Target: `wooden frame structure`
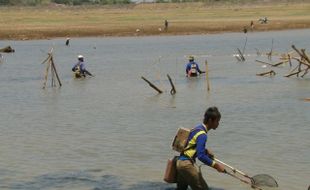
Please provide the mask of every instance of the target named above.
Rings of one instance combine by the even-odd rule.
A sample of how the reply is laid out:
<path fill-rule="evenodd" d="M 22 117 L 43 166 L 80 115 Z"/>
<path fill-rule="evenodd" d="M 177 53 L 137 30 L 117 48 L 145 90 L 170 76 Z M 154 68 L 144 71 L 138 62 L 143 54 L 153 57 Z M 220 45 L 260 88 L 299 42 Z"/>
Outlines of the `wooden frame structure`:
<path fill-rule="evenodd" d="M 52 51 L 53 53 L 53 47 L 50 52 L 49 51 L 48 56 L 41 64 L 47 63 L 45 71 L 43 86 L 42 88 L 45 89 L 46 87 L 46 82 L 47 84 L 49 69 L 51 73 L 51 85 L 52 87 L 56 87 L 56 78 L 59 86 L 60 88 L 62 85 L 58 74 L 56 68 L 54 61 Z"/>

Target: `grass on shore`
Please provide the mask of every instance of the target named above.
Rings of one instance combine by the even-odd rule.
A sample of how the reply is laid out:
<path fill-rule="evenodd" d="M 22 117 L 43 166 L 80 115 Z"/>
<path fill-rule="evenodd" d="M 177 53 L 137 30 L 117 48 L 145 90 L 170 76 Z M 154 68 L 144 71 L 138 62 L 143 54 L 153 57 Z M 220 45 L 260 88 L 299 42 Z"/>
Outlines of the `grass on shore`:
<path fill-rule="evenodd" d="M 249 27 L 251 19 L 254 21 L 256 31 L 276 30 L 300 28 L 310 28 L 310 3 L 280 4 L 264 4 L 236 6 L 231 5 L 227 6 L 211 6 L 201 3 L 189 3 L 179 4 L 166 3 L 162 4 L 142 4 L 122 6 L 101 6 L 97 7 L 93 6 L 69 7 L 65 6 L 29 7 L 0 7 L 0 39 L 43 39 L 57 37 L 109 36 L 157 35 L 192 34 L 199 34 L 223 32 L 241 32 L 244 26 Z M 258 19 L 266 15 L 271 21 L 267 24 L 259 24 Z M 168 31 L 164 32 L 159 30 L 164 28 L 164 21 L 166 18 L 169 22 L 169 26 Z M 135 32 L 137 28 L 141 29 L 139 33 Z"/>

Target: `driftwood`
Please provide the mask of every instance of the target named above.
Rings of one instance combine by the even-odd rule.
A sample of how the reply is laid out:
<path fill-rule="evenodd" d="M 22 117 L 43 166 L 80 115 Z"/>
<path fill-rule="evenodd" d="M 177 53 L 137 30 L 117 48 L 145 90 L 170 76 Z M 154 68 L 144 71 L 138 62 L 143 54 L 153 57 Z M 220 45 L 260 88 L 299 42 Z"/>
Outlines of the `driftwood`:
<path fill-rule="evenodd" d="M 262 63 L 267 64 L 273 67 L 276 67 L 289 61 L 286 60 L 284 61 L 281 61 L 277 63 L 274 64 L 262 61 L 258 60 L 254 60 L 257 62 L 258 62 Z"/>
<path fill-rule="evenodd" d="M 170 91 L 170 94 L 173 95 L 176 93 L 175 87 L 170 76 L 169 75 L 168 73 L 167 76 L 169 80 L 170 84 L 172 88 Z"/>
<path fill-rule="evenodd" d="M 308 72 L 310 68 L 310 60 L 305 51 L 305 49 L 300 49 L 300 50 L 295 47 L 295 45 L 290 46 L 295 50 L 300 57 L 301 58 L 293 57 L 288 57 L 291 59 L 298 61 L 298 65 L 288 74 L 284 76 L 287 77 L 289 77 L 295 75 L 296 75 L 298 78 L 300 73 L 302 75 L 299 77 L 304 77 Z"/>
<path fill-rule="evenodd" d="M 264 76 L 269 74 L 271 76 L 277 75 L 276 74 L 273 70 L 269 70 L 271 71 L 255 74 L 258 76 Z"/>
<path fill-rule="evenodd" d="M 293 44 L 292 47 L 301 57 L 302 58 L 306 60 L 307 60 L 307 61 L 310 65 L 310 60 L 309 59 L 305 52 L 305 49 L 302 49 L 300 52 Z"/>
<path fill-rule="evenodd" d="M 154 89 L 159 93 L 160 93 L 164 92 L 161 90 L 148 80 L 144 77 L 142 76 L 140 77 L 146 82 Z"/>
<path fill-rule="evenodd" d="M 289 77 L 295 75 L 297 75 L 298 77 L 299 73 L 301 73 L 303 71 L 307 70 L 305 69 L 301 69 L 303 70 L 300 70 L 296 72 L 291 73 L 287 75 L 285 75 L 285 77 Z"/>
<path fill-rule="evenodd" d="M 3 48 L 0 48 L 0 52 L 8 53 L 12 53 L 16 51 L 10 46 L 7 46 Z"/>
<path fill-rule="evenodd" d="M 53 53 L 52 55 L 53 47 L 49 53 L 48 52 L 48 56 L 42 63 L 42 64 L 47 63 L 47 64 L 44 77 L 43 89 L 47 88 L 46 87 L 46 85 L 48 78 L 48 73 L 50 68 L 51 70 L 51 85 L 52 87 L 56 87 L 55 76 L 58 82 L 60 88 L 62 85 L 62 83 L 61 82 L 58 74 L 56 68 L 53 58 Z"/>
<path fill-rule="evenodd" d="M 254 60 L 257 62 L 265 64 L 272 66 L 274 66 L 274 64 L 262 61 L 258 60 Z"/>
<path fill-rule="evenodd" d="M 285 75 L 284 77 L 290 77 L 292 76 L 303 77 L 309 73 L 310 69 L 310 59 L 308 55 L 306 54 L 306 50 L 304 49 L 299 49 L 292 45 L 293 51 L 289 52 L 290 53 L 281 54 L 280 59 L 280 61 L 276 63 L 272 63 L 258 60 L 254 60 L 257 62 L 272 66 L 273 67 L 277 67 L 285 63 L 289 63 L 290 67 L 292 68 L 293 64 L 297 64 L 293 69 L 291 69 L 290 73 Z M 258 76 L 270 75 L 275 75 L 275 73 L 272 69 L 271 71 L 255 74 Z M 270 56 L 272 55 L 273 49 L 273 41 L 272 43 L 272 47 L 270 53 L 269 51 Z M 269 61 L 271 57 L 268 57 Z"/>

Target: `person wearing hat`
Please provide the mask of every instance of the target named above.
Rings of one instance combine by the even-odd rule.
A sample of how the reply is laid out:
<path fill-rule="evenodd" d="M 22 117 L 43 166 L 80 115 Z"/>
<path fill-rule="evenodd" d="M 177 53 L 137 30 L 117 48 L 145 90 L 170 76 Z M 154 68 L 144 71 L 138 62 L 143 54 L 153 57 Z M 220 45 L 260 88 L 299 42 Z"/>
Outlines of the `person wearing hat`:
<path fill-rule="evenodd" d="M 200 74 L 205 72 L 203 71 L 201 71 L 198 64 L 194 61 L 194 57 L 193 56 L 189 56 L 189 61 L 186 65 L 186 76 L 189 77 L 196 77 L 198 76 L 198 72 Z"/>
<path fill-rule="evenodd" d="M 188 186 L 190 186 L 192 190 L 210 190 L 206 182 L 203 178 L 200 171 L 198 169 L 196 163 L 196 158 L 198 158 L 202 163 L 215 169 L 219 172 L 225 172 L 224 166 L 221 164 L 214 161 L 214 155 L 210 149 L 206 148 L 208 133 L 211 129 L 215 130 L 218 128 L 221 115 L 217 107 L 209 107 L 205 112 L 203 122 L 192 129 L 191 130 L 184 151 L 180 155 L 176 163 L 177 175 L 177 190 L 187 190 Z"/>
<path fill-rule="evenodd" d="M 83 55 L 78 55 L 78 62 L 73 66 L 72 70 L 75 74 L 76 79 L 77 78 L 86 77 L 86 75 L 93 76 L 90 72 L 86 70 L 84 59 Z"/>

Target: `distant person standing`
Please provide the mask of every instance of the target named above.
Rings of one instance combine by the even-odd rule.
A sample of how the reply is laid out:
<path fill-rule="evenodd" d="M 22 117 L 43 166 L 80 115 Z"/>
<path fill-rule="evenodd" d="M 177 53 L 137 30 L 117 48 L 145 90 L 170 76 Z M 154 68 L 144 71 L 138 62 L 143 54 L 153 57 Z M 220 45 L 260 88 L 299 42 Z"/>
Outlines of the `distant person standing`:
<path fill-rule="evenodd" d="M 67 38 L 66 41 L 65 45 L 66 43 L 66 46 L 69 46 L 70 38 Z"/>
<path fill-rule="evenodd" d="M 250 24 L 251 30 L 252 32 L 254 29 L 254 24 L 253 19 Z"/>
<path fill-rule="evenodd" d="M 244 26 L 243 31 L 245 33 L 247 33 L 247 28 L 248 27 Z"/>
<path fill-rule="evenodd" d="M 169 24 L 167 20 L 165 20 L 164 25 L 164 30 L 167 31 L 168 30 L 168 26 Z"/>

